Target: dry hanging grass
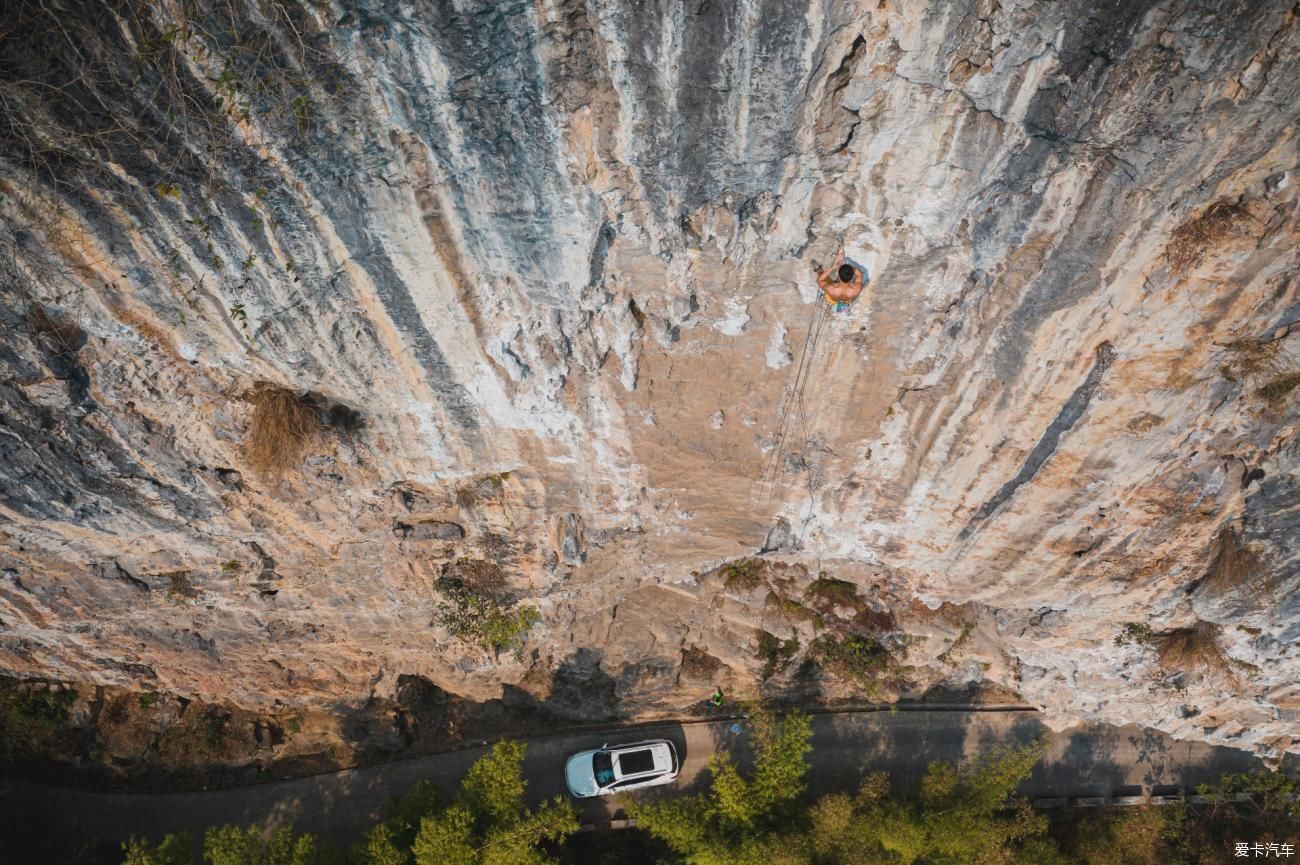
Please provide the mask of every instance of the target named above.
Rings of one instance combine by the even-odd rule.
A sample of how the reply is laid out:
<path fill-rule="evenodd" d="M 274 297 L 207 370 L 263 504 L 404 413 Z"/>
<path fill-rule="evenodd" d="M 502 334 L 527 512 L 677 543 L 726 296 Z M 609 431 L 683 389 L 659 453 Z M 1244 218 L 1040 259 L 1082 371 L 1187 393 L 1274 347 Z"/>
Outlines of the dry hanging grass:
<path fill-rule="evenodd" d="M 1207 247 L 1217 243 L 1237 233 L 1237 222 L 1243 218 L 1252 218 L 1249 212 L 1242 204 L 1219 201 L 1211 205 L 1198 216 L 1185 222 L 1173 231 L 1167 254 L 1173 270 L 1183 271 L 1199 262 L 1203 257 Z"/>
<path fill-rule="evenodd" d="M 29 333 L 49 338 L 55 351 L 62 354 L 75 354 L 86 342 L 86 332 L 73 322 L 56 320 L 40 305 L 34 303 L 29 305 L 26 316 Z"/>
<path fill-rule="evenodd" d="M 1178 630 L 1156 637 L 1158 663 L 1166 669 L 1183 671 L 1230 672 L 1231 663 L 1218 644 L 1219 627 L 1211 622 L 1199 621 L 1195 626 Z"/>
<path fill-rule="evenodd" d="M 320 419 L 317 409 L 305 403 L 297 393 L 275 385 L 264 383 L 255 388 L 246 398 L 254 408 L 244 443 L 246 457 L 253 468 L 264 475 L 275 476 L 299 465 L 307 448 L 320 433 Z"/>
<path fill-rule="evenodd" d="M 1216 536 L 1213 544 L 1211 560 L 1204 577 L 1203 586 L 1216 594 L 1222 594 L 1241 586 L 1257 585 L 1262 572 L 1261 564 L 1255 553 L 1245 546 L 1238 532 L 1233 527 L 1225 527 Z"/>
<path fill-rule="evenodd" d="M 1242 338 L 1221 344 L 1228 353 L 1221 370 L 1226 378 L 1250 384 L 1296 373 L 1300 364 L 1294 356 L 1284 348 L 1281 340 L 1268 340 L 1256 338 Z"/>

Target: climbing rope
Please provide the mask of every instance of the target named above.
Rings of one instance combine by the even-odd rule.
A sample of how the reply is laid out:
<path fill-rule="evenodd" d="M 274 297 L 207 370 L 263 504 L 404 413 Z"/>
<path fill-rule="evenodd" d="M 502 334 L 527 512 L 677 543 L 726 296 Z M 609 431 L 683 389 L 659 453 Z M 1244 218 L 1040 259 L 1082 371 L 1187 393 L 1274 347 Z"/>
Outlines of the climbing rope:
<path fill-rule="evenodd" d="M 845 312 L 850 309 L 853 301 L 833 301 L 822 292 L 811 316 L 798 362 L 794 369 L 793 381 L 789 386 L 790 391 L 782 410 L 772 451 L 765 463 L 761 484 L 766 487 L 768 504 L 774 498 L 776 489 L 784 484 L 787 468 L 786 464 L 789 453 L 789 439 L 796 421 L 802 432 L 805 445 L 812 439 L 809 429 L 808 413 L 804 395 L 816 364 L 816 358 L 827 320 L 833 314 Z M 836 257 L 843 260 L 844 239 L 842 234 L 838 240 Z M 861 266 L 854 263 L 855 269 L 862 270 Z M 862 279 L 867 278 L 863 270 Z"/>
<path fill-rule="evenodd" d="M 805 441 L 808 437 L 807 414 L 804 393 L 811 376 L 817 351 L 828 315 L 829 305 L 818 303 L 812 312 L 797 365 L 794 370 L 793 382 L 789 386 L 790 392 L 781 411 L 774 448 L 765 464 L 762 483 L 767 487 L 767 498 L 769 503 L 774 496 L 776 488 L 784 483 L 789 436 L 793 431 L 792 419 L 797 419 L 804 433 Z"/>

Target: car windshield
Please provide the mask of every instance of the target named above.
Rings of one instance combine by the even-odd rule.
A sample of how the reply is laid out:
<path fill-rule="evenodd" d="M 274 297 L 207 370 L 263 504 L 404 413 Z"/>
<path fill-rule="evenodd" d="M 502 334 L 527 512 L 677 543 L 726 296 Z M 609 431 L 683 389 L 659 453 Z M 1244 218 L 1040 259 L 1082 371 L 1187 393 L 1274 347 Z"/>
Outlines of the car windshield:
<path fill-rule="evenodd" d="M 607 752 L 599 751 L 593 755 L 593 769 L 596 782 L 599 787 L 609 786 L 615 779 L 611 755 Z"/>

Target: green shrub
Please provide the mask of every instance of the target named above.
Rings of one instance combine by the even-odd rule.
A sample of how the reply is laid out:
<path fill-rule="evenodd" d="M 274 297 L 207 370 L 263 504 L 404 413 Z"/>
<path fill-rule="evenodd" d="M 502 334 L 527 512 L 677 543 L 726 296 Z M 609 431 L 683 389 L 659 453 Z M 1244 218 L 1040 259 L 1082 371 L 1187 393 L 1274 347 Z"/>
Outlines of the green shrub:
<path fill-rule="evenodd" d="M 1153 639 L 1153 631 L 1148 625 L 1139 623 L 1127 623 L 1114 638 L 1114 645 L 1119 646 L 1124 646 L 1130 643 L 1143 646 L 1150 645 Z"/>
<path fill-rule="evenodd" d="M 475 591 L 465 586 L 443 582 L 440 587 L 446 599 L 439 603 L 435 621 L 446 629 L 453 636 L 494 652 L 510 649 L 517 658 L 522 656 L 522 645 L 528 631 L 540 621 L 540 612 L 533 606 L 523 606 L 511 609 L 495 598 Z"/>
<path fill-rule="evenodd" d="M 59 688 L 57 689 L 26 689 L 19 692 L 16 702 L 17 708 L 20 713 L 31 720 L 49 723 L 55 723 L 65 719 L 76 698 L 76 692 L 69 688 Z"/>
<path fill-rule="evenodd" d="M 69 688 L 50 688 L 20 684 L 0 694 L 0 761 L 7 761 L 21 755 L 35 753 L 57 733 L 62 729 L 68 713 L 76 699 L 76 692 Z"/>
<path fill-rule="evenodd" d="M 499 743 L 472 766 L 455 799 L 446 810 L 422 817 L 413 845 L 415 865 L 547 865 L 553 861 L 539 852 L 538 847 L 559 842 L 578 830 L 578 811 L 572 800 L 560 797 L 544 802 L 534 812 L 524 809 L 523 798 L 526 784 L 522 776 L 523 744 L 507 741 Z"/>
<path fill-rule="evenodd" d="M 892 657 L 885 645 L 870 637 L 855 635 L 842 637 L 827 635 L 817 638 L 810 648 L 811 653 L 824 669 L 837 676 L 862 683 L 873 682 L 882 674 L 892 669 Z"/>

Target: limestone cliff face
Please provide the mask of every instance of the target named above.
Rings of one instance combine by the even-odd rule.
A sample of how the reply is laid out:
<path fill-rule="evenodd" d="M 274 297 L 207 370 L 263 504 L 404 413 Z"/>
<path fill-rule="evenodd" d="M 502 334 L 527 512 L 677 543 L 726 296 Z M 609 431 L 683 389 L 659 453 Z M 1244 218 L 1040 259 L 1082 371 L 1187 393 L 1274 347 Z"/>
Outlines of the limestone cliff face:
<path fill-rule="evenodd" d="M 343 706 L 394 693 L 400 676 L 422 676 L 465 698 L 535 700 L 575 719 L 677 711 L 724 687 L 833 698 L 855 694 L 853 683 L 794 671 L 823 629 L 866 616 L 914 637 L 897 645 L 911 672 L 889 695 L 985 680 L 1019 692 L 1058 725 L 1087 717 L 1279 753 L 1292 748 L 1300 699 L 1300 452 L 1295 391 L 1284 391 L 1300 345 L 1297 208 L 1300 30 L 1291 0 L 856 3 L 827 0 L 273 3 L 239 0 L 86 3 L 24 4 L 3 34 L 0 171 L 0 492 L 0 668 L 9 673 L 146 688 L 244 703 Z M 444 571 L 469 561 L 499 568 L 509 592 L 541 611 L 520 658 L 493 658 L 433 625 Z M 327 422 L 298 467 L 279 475 L 254 472 L 245 453 L 253 390 L 265 382 L 302 394 Z M 1207 621 L 1224 670 L 1170 670 L 1131 622 L 1173 635 Z M 824 314 L 811 270 L 842 242 L 871 282 L 847 313 Z M 821 572 L 856 584 L 860 601 L 801 618 L 791 605 Z M 1235 584 L 1207 578 L 1226 536 L 1257 563 Z M 796 653 L 764 685 L 763 631 Z M 764 563 L 731 580 L 718 566 L 762 551 Z"/>

